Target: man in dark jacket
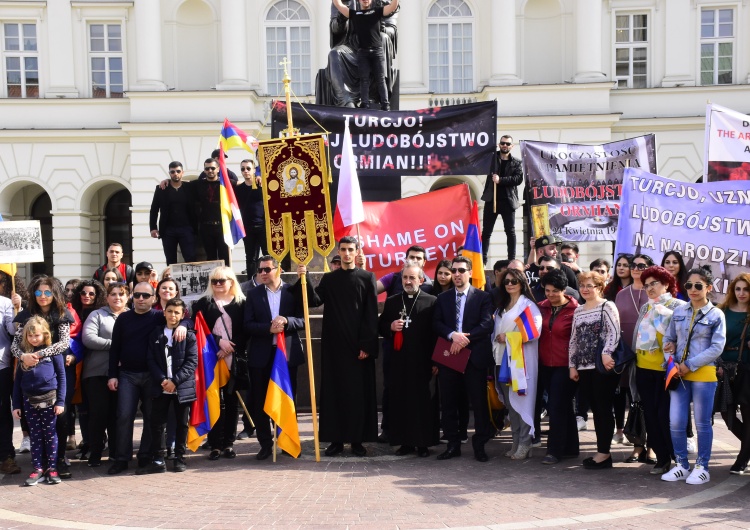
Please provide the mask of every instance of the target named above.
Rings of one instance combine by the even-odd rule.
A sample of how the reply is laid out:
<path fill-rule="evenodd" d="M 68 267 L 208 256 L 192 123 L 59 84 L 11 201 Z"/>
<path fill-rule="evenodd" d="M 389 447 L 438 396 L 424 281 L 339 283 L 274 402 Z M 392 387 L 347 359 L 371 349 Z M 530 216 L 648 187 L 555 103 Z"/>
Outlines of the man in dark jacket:
<path fill-rule="evenodd" d="M 504 134 L 500 139 L 496 159 L 494 160 L 492 173 L 488 176 L 481 199 L 485 203 L 483 216 L 482 241 L 483 260 L 486 265 L 490 240 L 498 215 L 502 217 L 507 240 L 508 260 L 514 260 L 516 255 L 515 211 L 520 205 L 517 188 L 523 181 L 523 174 L 520 160 L 512 157 L 510 153 L 513 146 L 513 137 Z"/>
<path fill-rule="evenodd" d="M 190 183 L 182 181 L 183 173 L 182 162 L 174 161 L 169 164 L 169 185 L 165 187 L 156 186 L 150 210 L 150 237 L 161 239 L 167 264 L 177 263 L 177 247 L 179 243 L 183 257 L 187 263 L 196 261 L 193 231 L 193 220 L 195 216 L 191 215 L 192 205 L 189 187 Z"/>

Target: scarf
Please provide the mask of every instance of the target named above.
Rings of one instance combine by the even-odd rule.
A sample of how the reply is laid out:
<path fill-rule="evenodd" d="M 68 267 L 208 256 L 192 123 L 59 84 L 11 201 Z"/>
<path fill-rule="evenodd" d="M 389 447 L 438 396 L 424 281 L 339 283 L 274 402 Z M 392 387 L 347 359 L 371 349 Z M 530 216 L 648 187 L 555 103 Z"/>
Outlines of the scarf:
<path fill-rule="evenodd" d="M 674 299 L 668 292 L 655 299 L 649 299 L 646 305 L 646 310 L 642 317 L 637 324 L 637 331 L 635 343 L 635 350 L 651 351 L 660 349 L 660 345 L 658 339 L 659 335 L 663 336 L 667 329 L 672 317 L 673 309 L 669 307 L 670 301 Z"/>

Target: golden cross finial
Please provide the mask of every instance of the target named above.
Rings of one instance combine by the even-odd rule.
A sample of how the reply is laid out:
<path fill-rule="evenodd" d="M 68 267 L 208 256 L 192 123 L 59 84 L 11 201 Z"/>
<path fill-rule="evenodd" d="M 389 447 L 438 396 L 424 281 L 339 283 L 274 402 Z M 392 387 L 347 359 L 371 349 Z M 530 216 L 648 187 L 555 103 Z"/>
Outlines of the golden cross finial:
<path fill-rule="evenodd" d="M 291 61 L 285 56 L 281 62 L 278 64 L 284 67 L 284 77 L 287 78 L 289 74 L 288 73 L 288 66 L 291 65 Z"/>

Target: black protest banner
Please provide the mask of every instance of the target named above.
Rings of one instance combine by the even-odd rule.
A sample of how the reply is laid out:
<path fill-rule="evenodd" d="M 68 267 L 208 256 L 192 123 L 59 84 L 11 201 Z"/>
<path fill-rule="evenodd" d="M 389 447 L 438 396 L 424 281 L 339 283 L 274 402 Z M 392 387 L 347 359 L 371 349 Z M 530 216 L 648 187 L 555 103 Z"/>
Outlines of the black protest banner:
<path fill-rule="evenodd" d="M 345 121 L 348 117 L 359 177 L 388 176 L 433 176 L 463 174 L 489 174 L 495 150 L 495 139 L 497 124 L 497 105 L 495 101 L 424 109 L 412 111 L 383 111 L 312 105 L 302 106 L 294 102 L 291 107 L 294 125 L 303 135 L 330 131 L 329 142 L 332 173 L 337 176 L 341 160 L 342 138 Z M 277 137 L 287 126 L 286 104 L 282 101 L 275 101 L 272 113 L 272 136 Z"/>

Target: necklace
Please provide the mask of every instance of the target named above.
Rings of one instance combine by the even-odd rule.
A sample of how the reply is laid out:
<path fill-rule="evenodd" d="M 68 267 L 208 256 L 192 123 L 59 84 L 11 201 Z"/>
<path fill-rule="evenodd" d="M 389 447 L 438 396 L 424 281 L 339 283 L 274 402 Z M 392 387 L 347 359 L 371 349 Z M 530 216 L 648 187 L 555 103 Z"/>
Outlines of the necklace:
<path fill-rule="evenodd" d="M 405 329 L 409 327 L 409 324 L 413 321 L 410 319 L 410 315 L 416 305 L 417 299 L 421 293 L 421 289 L 419 289 L 415 297 L 414 296 L 414 301 L 411 308 L 407 313 L 405 300 L 404 295 L 407 293 L 403 292 L 402 295 L 402 311 L 398 314 L 404 322 L 404 327 Z"/>
<path fill-rule="evenodd" d="M 637 314 L 640 310 L 640 306 L 641 306 L 640 302 L 641 296 L 643 289 L 639 290 L 638 302 L 637 304 L 633 295 L 633 289 L 632 283 L 629 287 L 631 299 L 633 303 L 636 312 Z"/>

